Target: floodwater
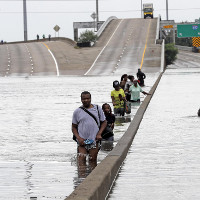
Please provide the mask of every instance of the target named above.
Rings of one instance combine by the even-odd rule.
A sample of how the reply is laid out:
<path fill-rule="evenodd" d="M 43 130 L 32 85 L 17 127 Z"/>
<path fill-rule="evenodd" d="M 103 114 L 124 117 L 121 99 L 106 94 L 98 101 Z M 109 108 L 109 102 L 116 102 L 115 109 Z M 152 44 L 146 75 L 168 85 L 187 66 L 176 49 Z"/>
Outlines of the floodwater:
<path fill-rule="evenodd" d="M 192 200 L 200 199 L 200 191 L 199 193 L 200 184 L 200 117 L 197 116 L 197 112 L 200 107 L 200 68 L 181 68 L 171 67 L 165 72 L 153 97 L 148 107 L 131 147 L 110 194 L 108 200 L 114 200 L 118 199 L 123 200 L 131 199 L 138 200 Z"/>
<path fill-rule="evenodd" d="M 71 193 L 74 189 L 85 177 L 79 177 L 76 160 L 76 143 L 72 140 L 71 123 L 72 114 L 75 109 L 81 105 L 80 100 L 80 93 L 85 90 L 91 91 L 92 97 L 92 103 L 101 105 L 106 102 L 111 104 L 110 91 L 113 90 L 112 82 L 120 77 L 113 76 L 99 77 L 69 77 L 6 77 L 0 79 L 0 170 L 0 199 L 5 200 L 26 200 L 30 199 L 45 200 L 63 199 Z M 128 127 L 138 107 L 139 106 L 132 106 L 132 114 L 122 118 L 117 118 L 114 132 L 115 138 L 114 146 L 121 137 Z M 158 74 L 147 74 L 146 85 L 144 90 L 148 92 L 158 76 Z M 106 156 L 108 152 L 100 150 L 98 158 L 98 164 Z"/>

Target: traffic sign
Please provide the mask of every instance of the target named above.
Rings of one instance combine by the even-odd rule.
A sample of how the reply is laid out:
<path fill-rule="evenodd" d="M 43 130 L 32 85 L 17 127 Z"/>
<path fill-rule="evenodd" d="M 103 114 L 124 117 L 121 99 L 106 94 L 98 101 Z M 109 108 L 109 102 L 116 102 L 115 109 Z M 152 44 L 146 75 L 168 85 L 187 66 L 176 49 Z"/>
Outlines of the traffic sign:
<path fill-rule="evenodd" d="M 94 20 L 95 20 L 97 16 L 95 12 L 94 12 L 90 15 L 93 19 Z"/>
<path fill-rule="evenodd" d="M 192 37 L 192 43 L 193 47 L 200 47 L 200 37 Z"/>
<path fill-rule="evenodd" d="M 57 33 L 60 29 L 60 28 L 57 24 L 54 28 L 54 29 Z"/>
<path fill-rule="evenodd" d="M 200 24 L 183 24 L 181 25 L 177 25 L 177 36 L 178 38 L 193 37 L 200 37 Z"/>
<path fill-rule="evenodd" d="M 164 26 L 163 27 L 163 28 L 168 29 L 172 29 L 173 27 L 173 25 L 166 25 Z"/>

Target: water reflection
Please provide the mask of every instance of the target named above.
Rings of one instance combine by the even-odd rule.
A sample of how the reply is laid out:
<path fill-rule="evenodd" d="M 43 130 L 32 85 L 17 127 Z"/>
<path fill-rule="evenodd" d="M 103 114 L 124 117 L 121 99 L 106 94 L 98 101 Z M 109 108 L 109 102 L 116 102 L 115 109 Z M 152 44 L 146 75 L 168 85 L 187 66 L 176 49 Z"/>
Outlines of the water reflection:
<path fill-rule="evenodd" d="M 33 184 L 31 183 L 32 173 L 32 169 L 34 164 L 33 164 L 30 162 L 26 161 L 25 164 L 26 175 L 25 176 L 25 180 L 27 188 L 27 196 L 30 196 L 32 194 L 31 189 L 33 188 Z"/>
<path fill-rule="evenodd" d="M 84 155 L 86 156 L 86 163 L 82 163 L 82 164 L 78 161 L 78 157 L 80 156 L 84 156 L 77 153 L 77 165 L 76 163 L 77 169 L 77 177 L 74 177 L 74 181 L 73 179 L 74 185 L 74 189 L 87 177 L 96 166 L 96 164 L 88 162 L 89 158 L 88 155 Z"/>
<path fill-rule="evenodd" d="M 146 111 L 135 138 L 119 174 L 112 191 L 109 196 L 108 200 L 123 199 L 135 199 L 144 200 L 160 199 L 164 200 L 179 199 L 200 199 L 199 186 L 200 175 L 199 148 L 200 142 L 199 125 L 200 119 L 197 115 L 197 110 L 199 107 L 200 91 L 200 87 L 194 87 L 200 84 L 200 73 L 192 73 L 196 70 L 192 69 L 188 74 L 189 69 L 182 74 L 183 69 L 179 69 L 167 70 L 164 74 L 154 95 Z M 191 81 L 186 83 L 186 79 Z"/>
<path fill-rule="evenodd" d="M 115 123 L 116 126 L 123 126 L 125 122 L 126 123 L 132 122 L 131 121 L 131 116 L 129 115 L 130 116 L 126 116 L 120 117 L 116 116 Z"/>
<path fill-rule="evenodd" d="M 109 141 L 103 140 L 101 143 L 101 151 L 111 151 L 112 150 L 114 146 L 113 141 Z"/>
<path fill-rule="evenodd" d="M 75 109 L 81 105 L 80 96 L 82 91 L 87 90 L 91 92 L 92 96 L 92 103 L 100 105 L 106 102 L 111 103 L 110 91 L 113 90 L 112 85 L 113 80 L 121 78 L 119 77 L 109 76 L 111 77 L 79 77 L 79 81 L 74 77 L 29 77 L 28 79 L 22 78 L 4 78 L 0 79 L 0 103 L 0 139 L 0 182 L 1 192 L 0 199 L 5 200 L 22 199 L 24 200 L 36 197 L 43 200 L 50 199 L 63 199 L 72 192 L 77 185 L 90 173 L 91 168 L 87 166 L 84 170 L 77 169 L 77 145 L 72 139 L 71 124 L 72 114 Z M 133 117 L 135 112 L 133 107 L 132 113 L 122 118 L 117 118 L 117 123 L 114 130 L 114 147 L 128 127 L 130 122 Z M 97 163 L 99 163 L 107 156 L 108 151 L 100 150 Z M 156 78 L 154 75 L 149 75 L 149 87 L 153 83 Z M 90 87 L 96 83 L 95 87 Z M 84 173 L 79 173 L 79 171 L 84 171 Z"/>

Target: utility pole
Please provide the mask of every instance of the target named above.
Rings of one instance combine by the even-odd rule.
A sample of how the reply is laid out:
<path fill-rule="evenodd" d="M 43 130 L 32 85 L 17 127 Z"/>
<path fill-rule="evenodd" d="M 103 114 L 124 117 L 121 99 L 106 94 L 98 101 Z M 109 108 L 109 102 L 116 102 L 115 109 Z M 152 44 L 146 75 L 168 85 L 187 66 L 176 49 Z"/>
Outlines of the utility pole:
<path fill-rule="evenodd" d="M 168 21 L 168 0 L 166 0 L 166 18 Z"/>
<path fill-rule="evenodd" d="M 24 41 L 27 41 L 27 15 L 26 4 L 26 0 L 23 0 L 23 9 L 24 23 Z"/>
<path fill-rule="evenodd" d="M 141 18 L 143 18 L 143 13 L 142 4 L 142 0 L 141 1 Z"/>
<path fill-rule="evenodd" d="M 98 4 L 98 0 L 96 0 L 96 18 L 97 30 L 98 32 L 98 27 L 99 17 Z"/>

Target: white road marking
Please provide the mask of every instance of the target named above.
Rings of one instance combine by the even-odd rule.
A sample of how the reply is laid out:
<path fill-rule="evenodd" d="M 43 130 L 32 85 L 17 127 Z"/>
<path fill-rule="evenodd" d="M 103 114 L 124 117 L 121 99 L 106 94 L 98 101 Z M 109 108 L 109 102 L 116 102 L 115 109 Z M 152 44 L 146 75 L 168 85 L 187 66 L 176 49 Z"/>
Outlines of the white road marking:
<path fill-rule="evenodd" d="M 113 33 L 107 43 L 101 51 L 95 60 L 90 68 L 84 75 L 87 75 L 94 66 L 96 62 L 102 53 L 109 43 L 112 38 L 119 27 L 121 23 L 124 19 L 122 19 L 118 25 Z"/>
<path fill-rule="evenodd" d="M 58 65 L 56 59 L 51 51 L 48 46 L 44 43 L 43 43 L 47 48 L 52 57 L 54 61 L 56 66 L 57 76 L 61 75 L 59 74 L 59 70 Z"/>

